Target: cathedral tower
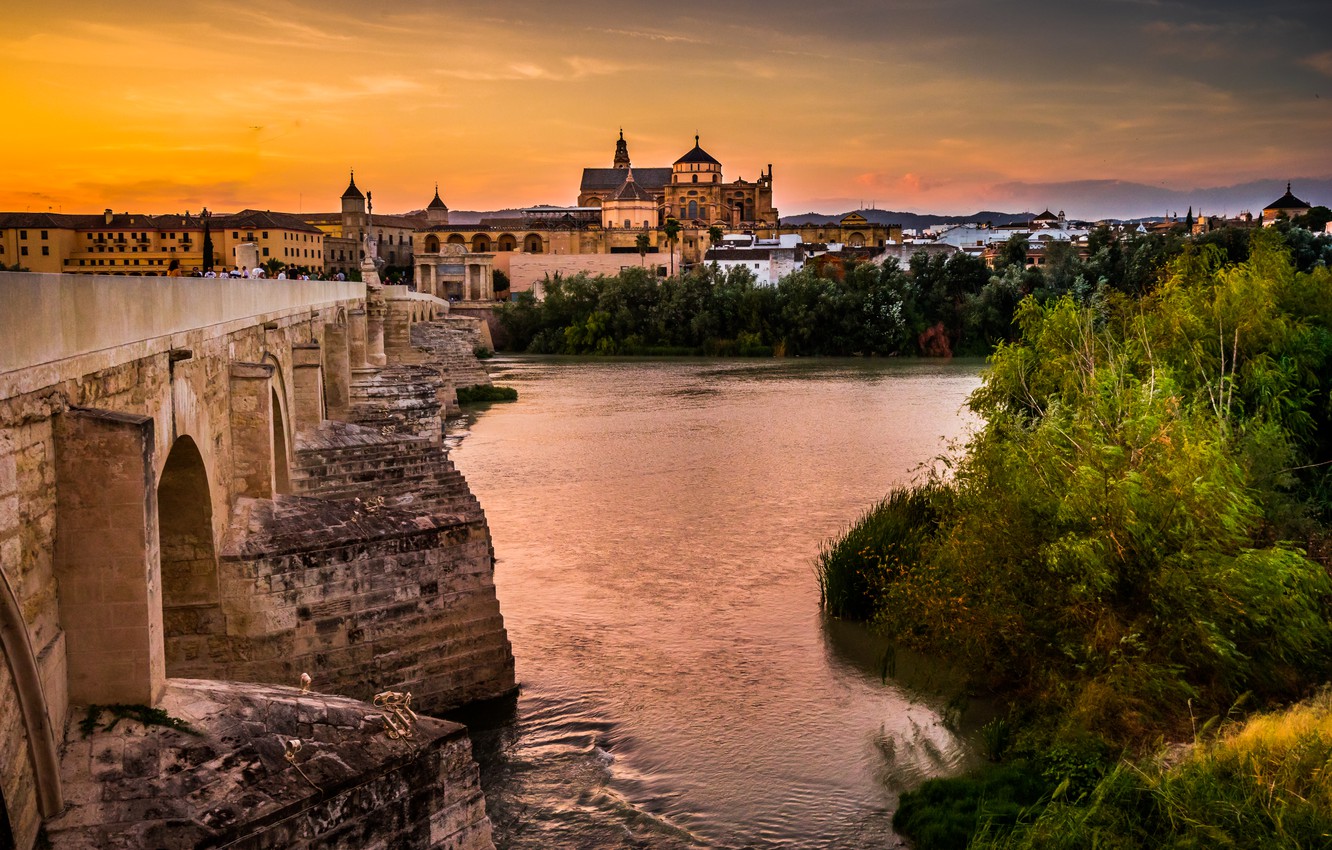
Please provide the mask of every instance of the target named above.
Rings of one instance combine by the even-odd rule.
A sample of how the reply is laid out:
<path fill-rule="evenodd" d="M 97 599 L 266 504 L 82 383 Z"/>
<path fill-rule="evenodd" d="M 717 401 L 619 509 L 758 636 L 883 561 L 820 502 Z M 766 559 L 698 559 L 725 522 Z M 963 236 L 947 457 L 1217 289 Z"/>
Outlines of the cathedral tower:
<path fill-rule="evenodd" d="M 630 160 L 626 142 L 623 136 L 623 131 L 621 128 L 614 158 L 613 167 L 617 169 L 630 169 Z"/>

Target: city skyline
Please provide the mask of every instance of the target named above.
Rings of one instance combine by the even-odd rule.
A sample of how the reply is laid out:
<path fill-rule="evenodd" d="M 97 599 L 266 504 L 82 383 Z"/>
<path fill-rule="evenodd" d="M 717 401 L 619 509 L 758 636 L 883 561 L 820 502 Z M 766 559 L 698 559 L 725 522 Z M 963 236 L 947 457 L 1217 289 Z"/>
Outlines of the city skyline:
<path fill-rule="evenodd" d="M 150 0 L 109 20 L 103 6 L 76 0 L 58 12 L 22 1 L 0 42 L 8 58 L 0 77 L 13 130 L 0 139 L 0 155 L 15 164 L 0 191 L 0 209 L 86 211 L 268 208 L 302 212 L 332 209 L 350 167 L 387 213 L 422 208 L 438 182 L 445 201 L 456 210 L 573 203 L 582 167 L 608 167 L 621 126 L 636 166 L 666 166 L 691 147 L 695 132 L 731 178 L 752 179 L 773 162 L 776 206 L 785 214 L 840 211 L 864 205 L 941 214 L 1063 207 L 1074 217 L 1161 215 L 1163 199 L 1258 181 L 1313 183 L 1332 178 L 1325 151 L 1332 134 L 1332 58 L 1326 14 L 1313 1 L 1252 4 L 1116 0 L 1085 8 L 1039 3 L 1014 11 L 981 2 L 825 2 L 816 14 L 793 2 L 739 3 L 720 8 L 685 0 L 665 14 L 641 3 L 572 2 L 553 15 L 548 5 L 519 0 L 506 20 L 453 1 L 426 6 L 391 0 L 364 14 L 346 0 L 317 4 L 291 0 L 245 10 L 206 0 L 177 4 Z"/>

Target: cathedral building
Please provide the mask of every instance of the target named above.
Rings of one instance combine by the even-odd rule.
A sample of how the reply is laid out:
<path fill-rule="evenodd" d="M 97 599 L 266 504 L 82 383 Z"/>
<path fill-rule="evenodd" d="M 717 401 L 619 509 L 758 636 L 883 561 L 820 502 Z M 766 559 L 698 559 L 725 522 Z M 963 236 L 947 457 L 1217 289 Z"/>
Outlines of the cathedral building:
<path fill-rule="evenodd" d="M 621 130 L 611 168 L 584 168 L 578 199 L 578 206 L 601 206 L 611 199 L 625 182 L 627 173 L 632 172 L 637 187 L 651 196 L 657 206 L 657 227 L 668 218 L 675 218 L 686 226 L 720 226 L 731 229 L 748 229 L 777 225 L 779 218 L 772 199 L 772 166 L 761 172 L 756 183 L 741 178 L 725 183 L 721 163 L 702 148 L 696 135 L 694 147 L 668 167 L 632 168 L 627 145 Z"/>

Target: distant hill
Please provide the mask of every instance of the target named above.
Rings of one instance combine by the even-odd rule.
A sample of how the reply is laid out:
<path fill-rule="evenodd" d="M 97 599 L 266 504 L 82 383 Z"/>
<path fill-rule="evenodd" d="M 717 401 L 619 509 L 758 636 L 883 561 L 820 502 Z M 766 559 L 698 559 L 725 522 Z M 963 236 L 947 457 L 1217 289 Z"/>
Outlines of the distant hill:
<path fill-rule="evenodd" d="M 971 215 L 935 215 L 873 209 L 860 209 L 831 215 L 812 212 L 793 216 L 782 216 L 781 223 L 787 225 L 798 225 L 828 223 L 835 223 L 851 212 L 858 213 L 872 223 L 883 224 L 899 224 L 905 229 L 922 229 L 935 224 L 958 224 L 970 222 L 987 222 L 998 225 L 1030 221 L 1037 213 L 1009 213 L 990 211 L 981 211 Z"/>

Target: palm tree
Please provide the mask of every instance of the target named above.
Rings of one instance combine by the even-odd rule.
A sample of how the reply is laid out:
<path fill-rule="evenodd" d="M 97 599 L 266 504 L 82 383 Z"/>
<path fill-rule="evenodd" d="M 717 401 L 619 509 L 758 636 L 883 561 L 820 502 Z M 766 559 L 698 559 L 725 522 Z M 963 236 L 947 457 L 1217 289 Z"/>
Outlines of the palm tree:
<path fill-rule="evenodd" d="M 640 232 L 636 238 L 636 246 L 637 250 L 640 255 L 640 264 L 643 265 L 646 254 L 650 245 L 650 238 L 646 232 Z"/>
<path fill-rule="evenodd" d="M 678 220 L 668 217 L 665 222 L 663 229 L 669 247 L 671 252 L 671 274 L 673 278 L 675 274 L 675 264 L 674 247 L 678 240 L 679 233 L 681 232 L 682 226 Z"/>
<path fill-rule="evenodd" d="M 714 245 L 722 241 L 724 233 L 721 227 L 716 225 L 714 225 L 709 227 L 709 236 L 710 244 Z"/>

